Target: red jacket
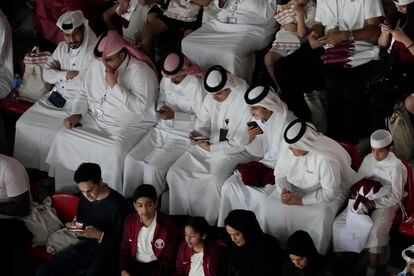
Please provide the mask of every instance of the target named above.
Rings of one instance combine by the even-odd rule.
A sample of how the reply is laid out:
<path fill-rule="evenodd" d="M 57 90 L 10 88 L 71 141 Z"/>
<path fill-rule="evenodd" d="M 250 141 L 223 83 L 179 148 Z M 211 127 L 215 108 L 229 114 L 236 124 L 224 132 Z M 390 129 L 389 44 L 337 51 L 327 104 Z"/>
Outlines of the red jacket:
<path fill-rule="evenodd" d="M 152 247 L 155 255 L 158 261 L 158 268 L 152 275 L 167 275 L 173 271 L 177 252 L 177 229 L 175 224 L 171 217 L 157 210 L 156 226 L 152 242 Z M 143 225 L 136 211 L 134 214 L 131 214 L 126 217 L 121 245 L 119 266 L 121 271 L 125 270 L 129 271 L 130 266 L 135 259 L 137 248 L 137 242 L 138 234 Z"/>
<path fill-rule="evenodd" d="M 205 276 L 213 276 L 217 275 L 217 269 L 223 247 L 224 246 L 214 241 L 212 242 L 206 242 L 203 253 L 203 260 L 202 264 L 204 273 Z M 180 246 L 176 263 L 176 271 L 175 276 L 185 276 L 189 275 L 190 270 L 191 266 L 191 258 L 193 254 L 193 249 L 189 247 L 185 241 L 183 241 Z"/>

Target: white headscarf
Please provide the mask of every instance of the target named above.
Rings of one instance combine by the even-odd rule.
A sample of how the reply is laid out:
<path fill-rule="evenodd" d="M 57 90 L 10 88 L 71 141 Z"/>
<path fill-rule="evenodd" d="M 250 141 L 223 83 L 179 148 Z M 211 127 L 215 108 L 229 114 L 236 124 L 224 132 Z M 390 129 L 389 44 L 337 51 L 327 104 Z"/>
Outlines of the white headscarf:
<path fill-rule="evenodd" d="M 80 10 L 76 10 L 74 11 L 69 11 L 61 15 L 58 20 L 56 24 L 64 33 L 72 33 L 74 29 L 78 28 L 79 26 L 84 25 L 84 31 L 82 44 L 79 48 L 79 52 L 80 56 L 84 56 L 87 50 L 94 46 L 97 39 L 96 35 L 93 31 L 89 26 L 88 21 Z M 64 29 L 62 24 L 72 24 L 71 29 Z"/>
<path fill-rule="evenodd" d="M 258 106 L 263 107 L 273 112 L 272 116 L 269 119 L 268 123 L 269 127 L 269 131 L 263 132 L 267 137 L 271 136 L 273 138 L 271 139 L 267 139 L 272 141 L 269 146 L 269 150 L 273 151 L 271 155 L 280 151 L 280 146 L 283 139 L 283 133 L 286 127 L 294 117 L 293 113 L 289 111 L 287 106 L 279 97 L 273 89 L 274 88 L 269 87 L 269 91 L 265 97 L 257 103 L 251 104 L 251 106 Z M 265 87 L 260 85 L 250 89 L 246 92 L 245 98 L 248 97 L 248 99 L 252 100 L 258 97 L 264 91 Z"/>
<path fill-rule="evenodd" d="M 285 130 L 285 138 L 292 139 L 298 136 L 303 124 L 306 124 L 306 129 L 302 137 L 297 141 L 289 145 L 290 147 L 309 152 L 312 152 L 323 156 L 333 162 L 337 163 L 341 169 L 341 176 L 342 180 L 350 184 L 354 183 L 356 179 L 356 172 L 351 167 L 351 158 L 347 151 L 338 143 L 330 138 L 316 131 L 316 128 L 312 124 L 299 120 L 292 121 L 292 125 Z"/>

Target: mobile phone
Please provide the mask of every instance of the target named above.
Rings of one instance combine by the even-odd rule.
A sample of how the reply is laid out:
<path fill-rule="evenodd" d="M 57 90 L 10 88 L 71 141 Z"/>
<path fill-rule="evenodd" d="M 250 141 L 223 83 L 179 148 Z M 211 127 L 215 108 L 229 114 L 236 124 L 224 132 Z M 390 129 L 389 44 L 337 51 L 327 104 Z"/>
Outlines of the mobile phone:
<path fill-rule="evenodd" d="M 69 231 L 74 232 L 83 232 L 84 230 L 85 229 L 71 228 L 67 228 Z"/>
<path fill-rule="evenodd" d="M 390 27 L 390 26 L 383 23 L 380 23 L 379 26 L 388 30 L 392 29 Z"/>
<path fill-rule="evenodd" d="M 251 122 L 247 122 L 247 127 L 248 125 L 249 129 L 258 128 L 260 129 L 261 133 L 263 133 L 262 129 L 259 127 L 258 123 L 254 121 L 249 121 Z"/>
<path fill-rule="evenodd" d="M 202 140 L 209 140 L 209 137 L 205 136 L 198 136 L 194 137 L 191 137 L 191 139 L 195 141 Z"/>

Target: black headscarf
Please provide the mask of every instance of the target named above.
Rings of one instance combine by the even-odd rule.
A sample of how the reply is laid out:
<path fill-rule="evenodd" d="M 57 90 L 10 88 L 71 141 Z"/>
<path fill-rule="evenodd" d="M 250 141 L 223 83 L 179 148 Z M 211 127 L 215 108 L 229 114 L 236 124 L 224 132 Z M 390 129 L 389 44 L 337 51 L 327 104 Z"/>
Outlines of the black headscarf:
<path fill-rule="evenodd" d="M 286 276 L 326 276 L 326 264 L 324 258 L 318 252 L 316 248 L 310 235 L 306 232 L 302 230 L 298 230 L 289 237 L 287 242 L 286 249 L 287 254 L 295 255 L 301 257 L 308 257 L 309 259 L 308 264 L 302 269 L 297 268 L 292 262 L 288 255 L 287 257 L 283 275 Z"/>
<path fill-rule="evenodd" d="M 247 210 L 236 209 L 238 210 L 232 210 L 225 219 L 224 224 L 229 226 L 241 232 L 242 233 L 246 243 L 246 245 L 253 242 L 259 238 L 263 233 L 263 232 L 257 220 L 255 213 L 251 211 Z"/>
<path fill-rule="evenodd" d="M 256 275 L 267 276 L 280 275 L 281 268 L 283 259 L 277 239 L 266 234 L 261 229 L 254 212 L 246 210 L 232 210 L 225 220 L 224 224 L 242 232 L 245 242 L 244 246 L 238 246 L 230 241 L 226 251 L 223 255 L 223 259 L 220 264 L 218 274 L 220 276 L 247 276 Z"/>

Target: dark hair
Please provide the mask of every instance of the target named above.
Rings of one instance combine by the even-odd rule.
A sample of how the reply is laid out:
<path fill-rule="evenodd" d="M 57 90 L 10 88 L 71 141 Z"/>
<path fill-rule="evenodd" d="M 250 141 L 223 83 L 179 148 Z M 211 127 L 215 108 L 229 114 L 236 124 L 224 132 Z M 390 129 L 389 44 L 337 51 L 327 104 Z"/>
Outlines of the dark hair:
<path fill-rule="evenodd" d="M 132 198 L 133 202 L 134 202 L 140 198 L 142 197 L 146 197 L 151 199 L 154 203 L 157 201 L 157 195 L 154 186 L 147 184 L 141 184 L 143 185 L 139 185 L 135 190 L 132 196 Z"/>
<path fill-rule="evenodd" d="M 400 13 L 394 6 L 394 9 L 393 9 L 388 17 L 389 23 L 392 29 L 395 29 L 397 24 L 399 20 L 404 27 L 403 28 L 404 33 L 411 39 L 414 40 L 414 3 L 411 3 L 407 5 L 407 13 L 405 14 Z"/>
<path fill-rule="evenodd" d="M 204 217 L 196 216 L 190 218 L 186 221 L 185 226 L 191 227 L 195 232 L 200 234 L 202 236 L 206 235 L 207 237 L 208 235 L 209 229 L 210 227 L 208 223 Z"/>
<path fill-rule="evenodd" d="M 101 173 L 101 169 L 99 165 L 95 163 L 82 163 L 75 172 L 74 175 L 74 181 L 77 183 L 90 181 L 98 185 L 101 183 L 102 178 Z"/>

